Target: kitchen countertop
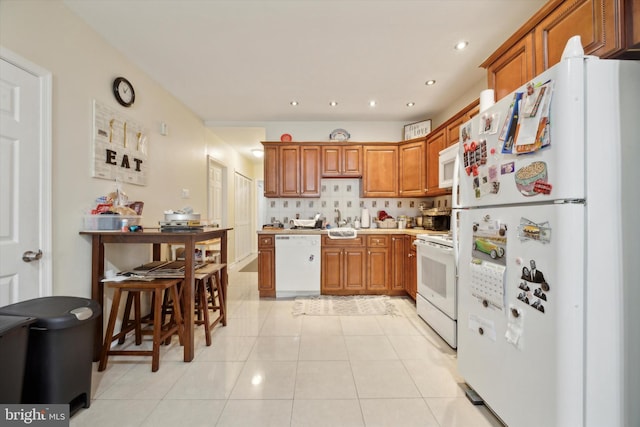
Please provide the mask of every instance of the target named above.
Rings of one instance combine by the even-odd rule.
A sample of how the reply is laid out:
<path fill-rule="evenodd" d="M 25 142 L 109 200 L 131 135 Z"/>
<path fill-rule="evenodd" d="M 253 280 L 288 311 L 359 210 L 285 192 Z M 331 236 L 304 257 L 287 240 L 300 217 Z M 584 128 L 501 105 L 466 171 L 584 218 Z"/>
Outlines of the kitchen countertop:
<path fill-rule="evenodd" d="M 369 228 L 370 229 L 357 229 L 357 234 L 403 234 L 411 235 L 426 234 L 440 234 L 447 233 L 444 231 L 436 231 L 420 229 L 408 228 L 403 229 L 393 228 L 386 229 L 378 228 L 373 229 Z M 272 229 L 260 230 L 256 233 L 261 234 L 271 235 L 278 234 L 287 234 L 310 235 L 321 235 L 329 233 L 326 229 L 290 229 L 284 228 L 282 229 Z"/>

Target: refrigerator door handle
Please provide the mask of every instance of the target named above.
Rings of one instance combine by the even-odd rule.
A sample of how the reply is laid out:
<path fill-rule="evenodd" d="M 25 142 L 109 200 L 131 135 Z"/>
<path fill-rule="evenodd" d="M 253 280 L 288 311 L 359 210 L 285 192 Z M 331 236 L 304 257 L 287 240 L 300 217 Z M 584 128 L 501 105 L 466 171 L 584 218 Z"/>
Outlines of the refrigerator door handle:
<path fill-rule="evenodd" d="M 460 155 L 459 150 L 455 157 L 454 164 L 453 178 L 452 185 L 452 208 L 459 208 L 458 193 L 458 189 L 460 178 L 459 176 L 460 172 Z"/>

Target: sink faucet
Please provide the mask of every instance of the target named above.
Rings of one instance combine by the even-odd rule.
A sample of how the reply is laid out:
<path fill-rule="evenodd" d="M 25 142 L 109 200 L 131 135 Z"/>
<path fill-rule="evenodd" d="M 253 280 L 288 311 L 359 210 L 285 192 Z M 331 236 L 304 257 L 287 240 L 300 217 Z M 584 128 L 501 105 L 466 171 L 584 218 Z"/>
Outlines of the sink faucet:
<path fill-rule="evenodd" d="M 336 222 L 339 228 L 340 226 L 346 225 L 346 221 L 343 221 L 342 218 L 341 213 L 339 209 L 335 209 L 335 212 L 337 212 L 337 215 Z"/>

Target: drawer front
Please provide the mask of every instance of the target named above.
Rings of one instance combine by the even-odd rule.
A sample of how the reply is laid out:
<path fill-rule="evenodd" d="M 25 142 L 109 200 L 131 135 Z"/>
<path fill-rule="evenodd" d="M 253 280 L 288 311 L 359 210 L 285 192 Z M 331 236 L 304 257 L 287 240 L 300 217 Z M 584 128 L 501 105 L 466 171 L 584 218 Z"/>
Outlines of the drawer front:
<path fill-rule="evenodd" d="M 259 235 L 258 242 L 258 246 L 259 248 L 268 247 L 273 247 L 275 243 L 275 239 L 274 235 Z"/>
<path fill-rule="evenodd" d="M 367 246 L 370 247 L 388 247 L 389 243 L 389 236 L 383 235 L 368 235 L 367 238 Z"/>
<path fill-rule="evenodd" d="M 322 246 L 333 247 L 365 247 L 365 241 L 364 237 L 359 235 L 352 239 L 331 239 L 326 235 L 322 235 Z"/>

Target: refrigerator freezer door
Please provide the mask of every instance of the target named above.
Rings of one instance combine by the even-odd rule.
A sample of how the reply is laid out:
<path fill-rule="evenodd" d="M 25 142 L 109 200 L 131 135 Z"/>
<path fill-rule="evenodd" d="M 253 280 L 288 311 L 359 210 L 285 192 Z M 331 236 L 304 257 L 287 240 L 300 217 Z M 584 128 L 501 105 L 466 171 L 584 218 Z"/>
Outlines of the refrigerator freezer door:
<path fill-rule="evenodd" d="M 585 131 L 584 114 L 584 58 L 573 58 L 564 60 L 531 81 L 537 88 L 533 95 L 527 95 L 526 85 L 507 96 L 490 108 L 463 125 L 460 131 L 460 207 L 549 202 L 554 200 L 585 199 L 584 176 Z M 542 129 L 550 129 L 549 145 L 526 154 L 517 154 L 526 135 L 537 129 L 543 135 Z M 540 98 L 543 106 L 549 101 L 548 127 L 543 127 L 542 106 L 537 117 L 523 118 L 530 114 L 532 99 Z M 511 128 L 519 130 L 513 142 L 509 144 L 509 119 L 516 103 L 519 110 L 517 125 Z M 522 98 L 518 103 L 513 102 L 516 92 L 521 93 Z M 542 88 L 546 82 L 550 82 L 542 92 Z"/>
<path fill-rule="evenodd" d="M 508 425 L 528 427 L 583 425 L 583 377 L 584 253 L 584 233 L 585 207 L 580 204 L 565 204 L 461 210 L 458 297 L 458 367 L 463 378 Z"/>

